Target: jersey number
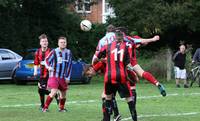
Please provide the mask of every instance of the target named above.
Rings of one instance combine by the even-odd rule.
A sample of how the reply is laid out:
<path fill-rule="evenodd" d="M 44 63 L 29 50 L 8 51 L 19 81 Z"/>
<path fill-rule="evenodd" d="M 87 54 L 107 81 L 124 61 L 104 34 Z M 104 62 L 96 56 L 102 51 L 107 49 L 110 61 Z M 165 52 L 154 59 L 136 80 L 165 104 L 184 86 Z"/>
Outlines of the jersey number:
<path fill-rule="evenodd" d="M 120 60 L 122 63 L 124 54 L 124 49 L 122 49 L 118 51 L 117 48 L 111 51 L 112 55 L 114 52 L 114 60 L 117 61 L 117 56 L 119 53 L 120 57 Z"/>

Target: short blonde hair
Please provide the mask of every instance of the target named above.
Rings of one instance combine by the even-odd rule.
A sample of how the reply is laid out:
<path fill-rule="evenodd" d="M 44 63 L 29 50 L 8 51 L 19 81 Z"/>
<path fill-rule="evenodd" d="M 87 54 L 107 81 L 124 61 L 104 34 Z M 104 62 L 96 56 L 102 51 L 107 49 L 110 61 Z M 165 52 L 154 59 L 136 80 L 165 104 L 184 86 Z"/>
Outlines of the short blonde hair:
<path fill-rule="evenodd" d="M 46 34 L 42 34 L 38 37 L 39 39 L 39 40 L 47 38 L 47 35 Z"/>
<path fill-rule="evenodd" d="M 58 40 L 62 39 L 67 40 L 67 38 L 63 36 L 60 36 L 58 39 Z"/>

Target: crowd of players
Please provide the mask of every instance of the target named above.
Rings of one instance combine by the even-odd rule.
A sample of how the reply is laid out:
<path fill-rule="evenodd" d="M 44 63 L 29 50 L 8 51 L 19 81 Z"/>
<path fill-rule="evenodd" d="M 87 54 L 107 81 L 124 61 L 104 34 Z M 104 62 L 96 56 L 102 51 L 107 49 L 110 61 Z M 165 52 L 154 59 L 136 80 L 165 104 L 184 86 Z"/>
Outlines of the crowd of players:
<path fill-rule="evenodd" d="M 116 92 L 118 92 L 121 98 L 126 98 L 127 102 L 133 121 L 137 121 L 136 100 L 136 83 L 139 79 L 138 80 L 138 76 L 143 78 L 158 87 L 159 90 L 162 96 L 166 96 L 166 92 L 163 86 L 151 73 L 144 70 L 141 67 L 137 62 L 136 55 L 136 49 L 142 44 L 146 44 L 157 41 L 161 38 L 157 35 L 152 38 L 144 39 L 136 35 L 132 36 L 126 36 L 126 29 L 122 27 L 115 27 L 112 25 L 107 26 L 107 32 L 105 36 L 99 40 L 95 53 L 92 60 L 91 66 L 85 69 L 84 74 L 87 76 L 93 76 L 99 73 L 104 73 L 104 88 L 102 92 L 102 105 L 103 117 L 102 121 L 110 121 L 112 113 L 114 113 L 113 117 L 114 121 L 119 121 L 121 118 L 117 105 L 117 102 L 115 98 Z M 48 40 L 46 35 L 42 34 L 39 38 L 41 47 L 37 50 L 35 54 L 34 67 L 34 75 L 37 75 L 37 68 L 39 64 L 41 73 L 40 80 L 38 84 L 38 91 L 40 96 L 41 104 L 41 110 L 46 113 L 50 104 L 55 96 L 59 106 L 59 112 L 66 112 L 65 106 L 66 98 L 66 93 L 70 79 L 71 72 L 72 66 L 72 55 L 70 50 L 66 49 L 67 45 L 67 39 L 64 37 L 59 37 L 58 42 L 58 48 L 51 50 L 48 47 Z M 45 102 L 44 95 L 48 95 Z"/>

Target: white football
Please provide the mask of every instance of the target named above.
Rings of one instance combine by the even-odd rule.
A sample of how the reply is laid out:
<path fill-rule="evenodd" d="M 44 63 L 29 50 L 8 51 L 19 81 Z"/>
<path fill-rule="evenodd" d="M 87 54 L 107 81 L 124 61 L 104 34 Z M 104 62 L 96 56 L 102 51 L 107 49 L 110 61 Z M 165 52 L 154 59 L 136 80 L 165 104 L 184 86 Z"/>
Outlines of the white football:
<path fill-rule="evenodd" d="M 92 27 L 92 23 L 88 20 L 82 20 L 80 24 L 80 26 L 81 30 L 86 31 L 90 31 Z"/>

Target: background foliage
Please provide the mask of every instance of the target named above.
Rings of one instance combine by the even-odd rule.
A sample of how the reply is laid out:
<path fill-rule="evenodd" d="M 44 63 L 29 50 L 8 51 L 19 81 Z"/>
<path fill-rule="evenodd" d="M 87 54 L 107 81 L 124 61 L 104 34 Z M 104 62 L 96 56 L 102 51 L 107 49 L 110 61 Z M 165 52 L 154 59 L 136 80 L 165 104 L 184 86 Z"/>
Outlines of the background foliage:
<path fill-rule="evenodd" d="M 136 31 L 144 38 L 152 37 L 153 35 L 158 34 L 161 36 L 161 41 L 149 45 L 141 48 L 141 50 L 154 51 L 167 46 L 174 50 L 177 49 L 180 40 L 182 40 L 189 44 L 193 44 L 194 51 L 200 44 L 199 37 L 198 37 L 200 30 L 200 18 L 199 14 L 200 8 L 200 1 L 198 0 L 124 0 L 108 0 L 116 13 L 116 18 L 109 19 L 106 25 L 93 23 L 93 29 L 89 32 L 84 32 L 80 30 L 79 24 L 82 19 L 74 12 L 68 10 L 68 5 L 73 4 L 75 0 L 0 0 L 0 42 L 1 48 L 8 48 L 20 52 L 30 48 L 39 48 L 39 43 L 38 36 L 44 32 L 48 35 L 50 43 L 50 47 L 54 48 L 57 47 L 57 38 L 62 35 L 68 37 L 68 47 L 72 50 L 75 57 L 90 61 L 98 41 L 105 33 L 105 28 L 109 22 L 117 26 L 124 26 L 128 28 L 129 32 Z"/>

